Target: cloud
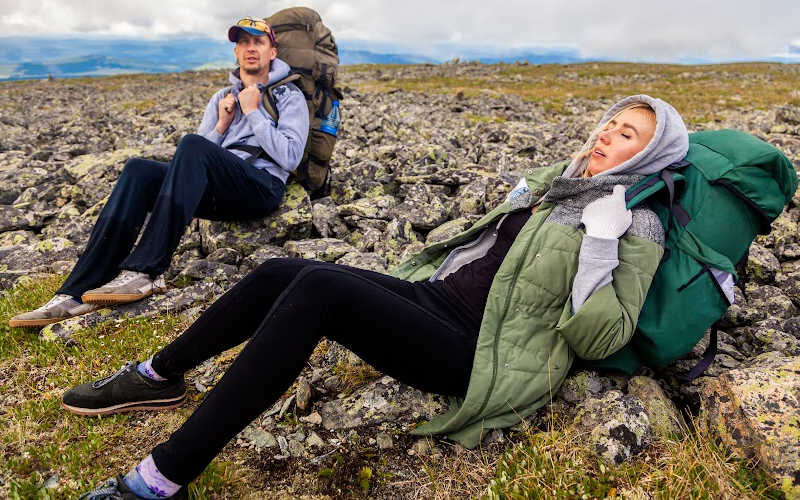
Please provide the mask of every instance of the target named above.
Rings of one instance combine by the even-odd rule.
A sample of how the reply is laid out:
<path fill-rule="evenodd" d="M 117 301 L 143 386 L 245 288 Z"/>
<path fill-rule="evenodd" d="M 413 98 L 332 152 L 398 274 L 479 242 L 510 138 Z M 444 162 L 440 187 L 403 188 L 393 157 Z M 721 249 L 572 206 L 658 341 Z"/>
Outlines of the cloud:
<path fill-rule="evenodd" d="M 714 59 L 753 59 L 800 50 L 800 3 L 796 0 L 727 0 L 680 0 L 653 2 L 598 2 L 594 0 L 507 0 L 501 3 L 473 0 L 436 2 L 429 0 L 309 0 L 302 3 L 318 10 L 340 40 L 366 40 L 390 44 L 433 55 L 441 44 L 463 44 L 513 48 L 543 46 L 577 46 L 584 56 L 633 60 L 672 61 L 687 57 L 702 57 Z M 173 35 L 196 35 L 224 39 L 227 27 L 237 18 L 251 15 L 262 16 L 297 3 L 291 0 L 221 2 L 205 0 L 181 0 L 166 2 L 162 0 L 27 0 L 24 4 L 5 0 L 0 5 L 0 33 L 7 35 L 109 35 L 139 38 L 155 38 Z"/>

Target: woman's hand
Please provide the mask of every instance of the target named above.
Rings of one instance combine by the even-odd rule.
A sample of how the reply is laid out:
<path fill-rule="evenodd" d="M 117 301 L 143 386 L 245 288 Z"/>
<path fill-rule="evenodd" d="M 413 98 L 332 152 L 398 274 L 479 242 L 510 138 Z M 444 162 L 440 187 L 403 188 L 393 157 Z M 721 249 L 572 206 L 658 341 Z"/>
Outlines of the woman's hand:
<path fill-rule="evenodd" d="M 625 195 L 626 188 L 621 185 L 615 185 L 612 194 L 598 199 L 588 204 L 583 210 L 581 220 L 585 227 L 588 236 L 606 239 L 617 239 L 625 233 L 632 223 L 632 212 L 626 208 Z"/>

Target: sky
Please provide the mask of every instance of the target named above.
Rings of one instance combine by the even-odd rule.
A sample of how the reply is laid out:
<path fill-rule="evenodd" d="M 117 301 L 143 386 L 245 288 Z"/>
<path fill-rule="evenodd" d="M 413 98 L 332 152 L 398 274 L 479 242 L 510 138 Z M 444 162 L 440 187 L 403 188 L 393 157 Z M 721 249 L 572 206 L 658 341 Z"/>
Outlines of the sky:
<path fill-rule="evenodd" d="M 575 50 L 583 57 L 638 61 L 667 62 L 695 58 L 714 60 L 753 60 L 783 55 L 800 61 L 800 0 L 660 0 L 656 1 L 606 0 L 482 0 L 435 1 L 427 0 L 313 0 L 300 2 L 287 0 L 27 0 L 0 0 L 0 36 L 26 35 L 43 36 L 115 36 L 129 38 L 159 38 L 171 36 L 205 36 L 224 40 L 228 26 L 238 18 L 247 16 L 262 17 L 289 6 L 303 5 L 316 9 L 339 40 L 362 41 L 407 49 L 416 53 L 442 56 L 441 52 L 462 45 L 508 48 L 549 47 Z"/>

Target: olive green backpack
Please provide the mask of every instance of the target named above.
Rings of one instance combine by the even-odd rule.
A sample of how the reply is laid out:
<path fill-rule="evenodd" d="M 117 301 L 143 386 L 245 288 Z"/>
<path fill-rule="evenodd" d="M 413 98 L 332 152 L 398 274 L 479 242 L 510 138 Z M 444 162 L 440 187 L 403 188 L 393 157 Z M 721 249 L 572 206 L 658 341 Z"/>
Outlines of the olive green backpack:
<path fill-rule="evenodd" d="M 645 201 L 658 215 L 665 229 L 665 254 L 651 284 L 632 339 L 623 349 L 603 360 L 587 362 L 591 367 L 616 369 L 631 374 L 643 364 L 659 370 L 688 354 L 711 326 L 711 341 L 700 362 L 684 378 L 689 381 L 700 375 L 711 363 L 716 353 L 716 322 L 721 319 L 730 304 L 713 273 L 714 269 L 730 273 L 738 279 L 737 264 L 746 262 L 749 248 L 756 235 L 769 233 L 772 222 L 792 198 L 798 186 L 798 178 L 791 162 L 776 148 L 746 133 L 733 130 L 695 132 L 689 136 L 690 146 L 685 159 L 629 188 L 626 193 L 629 209 Z"/>
<path fill-rule="evenodd" d="M 278 50 L 277 56 L 291 67 L 290 76 L 272 85 L 263 95 L 264 107 L 277 123 L 278 115 L 272 89 L 290 82 L 294 84 L 303 92 L 308 106 L 310 127 L 304 156 L 294 175 L 311 194 L 313 198 L 326 195 L 329 191 L 330 179 L 330 161 L 337 138 L 320 130 L 321 122 L 330 111 L 334 100 L 342 101 L 342 93 L 335 87 L 339 61 L 337 44 L 329 28 L 324 25 L 318 13 L 307 7 L 295 7 L 282 10 L 265 19 L 275 34 Z"/>

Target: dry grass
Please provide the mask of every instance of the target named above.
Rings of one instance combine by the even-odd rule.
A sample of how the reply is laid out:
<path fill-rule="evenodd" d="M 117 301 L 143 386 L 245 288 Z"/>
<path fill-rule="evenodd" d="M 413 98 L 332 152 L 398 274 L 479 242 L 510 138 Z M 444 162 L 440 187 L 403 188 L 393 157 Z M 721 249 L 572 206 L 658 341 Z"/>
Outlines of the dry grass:
<path fill-rule="evenodd" d="M 409 482 L 416 498 L 442 499 L 459 498 L 475 498 L 480 496 L 485 492 L 486 486 L 494 475 L 495 469 L 502 450 L 499 445 L 492 445 L 474 450 L 469 450 L 457 445 L 441 443 L 451 449 L 445 450 L 445 456 L 437 459 L 426 457 L 420 457 L 421 468 L 416 476 Z M 398 481 L 398 486 L 404 485 Z"/>
<path fill-rule="evenodd" d="M 618 467 L 607 466 L 586 445 L 586 439 L 573 428 L 568 421 L 551 422 L 549 430 L 528 429 L 512 436 L 504 452 L 497 452 L 491 447 L 482 450 L 470 451 L 458 447 L 443 458 L 423 460 L 423 470 L 415 480 L 416 494 L 424 498 L 449 498 L 482 497 L 493 499 L 600 498 L 714 498 L 737 499 L 783 498 L 777 484 L 753 462 L 743 461 L 719 446 L 707 435 L 687 433 L 683 438 L 659 439 L 649 445 L 645 451 Z"/>
<path fill-rule="evenodd" d="M 662 65 L 623 63 L 587 63 L 563 65 L 501 65 L 493 71 L 482 71 L 475 77 L 450 76 L 444 68 L 434 76 L 397 76 L 391 67 L 362 66 L 349 68 L 348 72 L 354 75 L 383 67 L 390 79 L 355 81 L 351 84 L 363 92 L 384 92 L 399 88 L 404 90 L 431 93 L 463 94 L 469 96 L 484 96 L 517 95 L 526 100 L 538 102 L 558 113 L 570 113 L 566 103 L 572 98 L 596 99 L 601 98 L 617 99 L 624 96 L 639 93 L 656 95 L 670 102 L 689 121 L 706 121 L 715 119 L 721 109 L 768 109 L 776 105 L 800 104 L 800 65 L 765 63 L 706 65 Z"/>
<path fill-rule="evenodd" d="M 349 356 L 341 360 L 334 366 L 333 371 L 339 378 L 342 384 L 341 388 L 341 392 L 345 394 L 351 394 L 354 390 L 363 385 L 382 376 L 382 374 L 360 359 Z"/>

